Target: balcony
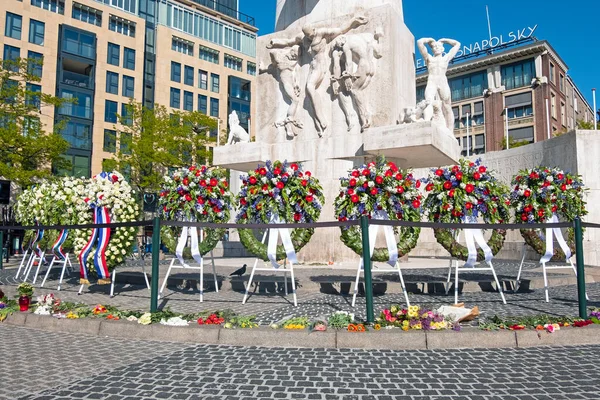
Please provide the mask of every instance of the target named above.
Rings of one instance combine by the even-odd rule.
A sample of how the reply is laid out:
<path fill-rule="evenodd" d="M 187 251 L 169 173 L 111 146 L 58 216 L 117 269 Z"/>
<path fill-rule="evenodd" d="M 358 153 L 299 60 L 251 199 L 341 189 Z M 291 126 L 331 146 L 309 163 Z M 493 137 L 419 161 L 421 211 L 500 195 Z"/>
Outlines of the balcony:
<path fill-rule="evenodd" d="M 91 81 L 89 76 L 73 72 L 63 71 L 62 78 L 62 83 L 69 85 L 78 87 L 83 88 L 91 88 Z"/>
<path fill-rule="evenodd" d="M 211 0 L 191 0 L 191 1 L 207 8 L 211 9 L 235 19 L 249 25 L 256 26 L 254 17 L 247 15 L 225 5 L 220 3 L 219 1 Z"/>

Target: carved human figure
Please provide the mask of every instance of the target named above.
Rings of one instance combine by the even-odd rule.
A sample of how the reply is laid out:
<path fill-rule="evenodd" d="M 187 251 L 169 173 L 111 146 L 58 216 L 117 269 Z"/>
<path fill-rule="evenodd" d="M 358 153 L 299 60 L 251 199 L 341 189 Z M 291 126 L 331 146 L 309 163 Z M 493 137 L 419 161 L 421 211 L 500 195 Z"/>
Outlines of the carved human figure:
<path fill-rule="evenodd" d="M 246 131 L 241 125 L 236 111 L 232 111 L 229 117 L 229 126 L 230 130 L 228 140 L 228 145 L 240 142 L 245 143 L 250 142 L 250 136 Z"/>
<path fill-rule="evenodd" d="M 333 75 L 332 79 L 333 93 L 339 97 L 342 110 L 344 111 L 348 125 L 348 131 L 352 130 L 352 113 L 350 108 L 353 100 L 356 105 L 362 131 L 371 126 L 371 117 L 364 98 L 364 91 L 369 85 L 376 71 L 376 65 L 375 60 L 382 57 L 379 40 L 383 35 L 378 29 L 374 34 L 368 33 L 345 35 L 340 36 L 334 41 L 332 54 L 333 62 Z"/>
<path fill-rule="evenodd" d="M 300 47 L 296 45 L 288 48 L 270 50 L 269 54 L 271 62 L 266 69 L 260 62 L 259 67 L 259 73 L 271 73 L 279 82 L 284 98 L 289 104 L 285 118 L 275 122 L 275 127 L 284 127 L 287 137 L 292 137 L 297 135 L 299 130 L 303 128 L 303 124 L 296 119 L 296 115 L 300 99 L 300 95 L 301 91 L 296 72 L 298 64 Z"/>
<path fill-rule="evenodd" d="M 316 27 L 312 25 L 303 26 L 302 33 L 291 39 L 272 39 L 266 48 L 281 48 L 290 47 L 296 45 L 302 45 L 310 57 L 310 66 L 307 78 L 306 87 L 306 92 L 312 103 L 313 107 L 315 124 L 319 136 L 322 136 L 327 127 L 327 121 L 322 103 L 322 100 L 318 93 L 318 89 L 323 81 L 330 65 L 329 58 L 329 43 L 338 36 L 346 33 L 351 30 L 367 23 L 368 21 L 365 17 L 357 16 L 343 26 L 335 28 L 325 27 Z"/>
<path fill-rule="evenodd" d="M 428 79 L 425 91 L 425 100 L 429 102 L 428 106 L 424 111 L 424 120 L 431 120 L 433 117 L 433 105 L 434 100 L 440 100 L 442 103 L 442 111 L 446 124 L 447 129 L 452 131 L 454 124 L 454 117 L 451 104 L 451 93 L 446 74 L 449 62 L 455 57 L 460 48 L 460 43 L 452 39 L 441 39 L 437 41 L 432 38 L 423 38 L 418 40 L 417 44 L 420 52 L 424 58 L 428 71 Z M 444 55 L 444 44 L 448 44 L 452 46 L 449 52 Z M 426 45 L 429 45 L 434 55 L 430 55 L 427 50 Z"/>

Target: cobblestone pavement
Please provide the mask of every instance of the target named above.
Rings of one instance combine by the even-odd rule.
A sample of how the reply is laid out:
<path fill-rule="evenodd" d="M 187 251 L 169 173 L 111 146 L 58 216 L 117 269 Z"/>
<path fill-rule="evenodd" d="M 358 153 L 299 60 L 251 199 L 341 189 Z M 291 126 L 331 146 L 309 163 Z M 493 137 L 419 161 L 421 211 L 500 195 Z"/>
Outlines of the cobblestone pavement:
<path fill-rule="evenodd" d="M 600 346 L 556 347 L 520 349 L 410 351 L 375 351 L 323 349 L 290 349 L 158 343 L 90 337 L 73 334 L 58 334 L 0 325 L 1 348 L 4 362 L 0 363 L 1 375 L 0 398 L 29 400 L 72 399 L 289 399 L 517 399 L 598 399 L 595 383 L 600 377 L 600 359 L 593 355 L 600 351 Z"/>

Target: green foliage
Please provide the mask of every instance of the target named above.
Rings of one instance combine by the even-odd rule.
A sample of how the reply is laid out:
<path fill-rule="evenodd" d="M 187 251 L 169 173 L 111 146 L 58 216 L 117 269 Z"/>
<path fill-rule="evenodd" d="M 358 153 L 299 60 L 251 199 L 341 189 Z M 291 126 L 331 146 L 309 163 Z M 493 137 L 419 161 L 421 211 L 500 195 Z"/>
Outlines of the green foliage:
<path fill-rule="evenodd" d="M 577 123 L 577 127 L 578 129 L 587 130 L 593 130 L 594 128 L 594 122 L 592 121 L 588 121 L 578 120 Z"/>
<path fill-rule="evenodd" d="M 485 330 L 489 330 L 508 329 L 514 326 L 522 326 L 526 328 L 533 329 L 541 325 L 542 326 L 546 324 L 561 324 L 559 325 L 567 324 L 572 325 L 577 318 L 575 318 L 564 316 L 559 317 L 546 315 L 540 315 L 517 317 L 507 317 L 503 318 L 496 315 L 480 322 L 479 328 Z"/>
<path fill-rule="evenodd" d="M 34 289 L 32 285 L 28 283 L 24 282 L 17 287 L 17 292 L 18 292 L 20 296 L 26 296 L 30 297 L 33 295 Z"/>
<path fill-rule="evenodd" d="M 328 326 L 335 329 L 346 329 L 348 325 L 354 322 L 354 315 L 343 311 L 339 311 L 331 315 L 330 315 L 327 321 Z"/>
<path fill-rule="evenodd" d="M 225 233 L 226 229 L 204 229 L 205 236 L 204 239 L 197 244 L 201 255 L 204 255 L 214 249 Z M 170 251 L 174 252 L 176 248 L 178 238 L 182 228 L 166 226 L 162 226 L 161 229 L 161 240 Z M 190 247 L 185 247 L 183 254 L 184 258 L 192 258 Z"/>
<path fill-rule="evenodd" d="M 217 127 L 217 120 L 199 112 L 177 112 L 170 113 L 166 107 L 156 104 L 152 110 L 132 100 L 126 108 L 126 115 L 119 115 L 119 121 L 123 126 L 118 138 L 119 144 L 118 150 L 114 157 L 114 161 L 118 165 L 117 169 L 126 174 L 131 185 L 140 192 L 158 192 L 163 182 L 163 176 L 168 169 L 179 168 L 193 164 L 203 164 L 211 156 L 206 146 L 215 139 L 207 137 L 206 132 Z"/>
<path fill-rule="evenodd" d="M 5 60 L 0 62 L 0 176 L 23 186 L 28 186 L 37 180 L 51 175 L 50 167 L 65 168 L 70 164 L 61 156 L 69 147 L 69 143 L 61 136 L 61 132 L 67 121 L 63 120 L 59 123 L 53 126 L 47 131 L 44 120 L 48 120 L 51 115 L 52 108 L 60 106 L 70 101 L 47 94 L 33 91 L 26 83 L 35 83 L 40 81 L 39 77 L 33 74 L 31 66 L 35 63 L 40 64 L 35 60 L 21 60 L 11 61 Z"/>
<path fill-rule="evenodd" d="M 510 147 L 509 148 L 511 149 L 531 144 L 529 141 L 524 140 L 520 141 L 510 137 L 509 143 Z M 504 137 L 501 142 L 501 146 L 503 150 L 507 149 L 506 141 L 506 137 Z"/>

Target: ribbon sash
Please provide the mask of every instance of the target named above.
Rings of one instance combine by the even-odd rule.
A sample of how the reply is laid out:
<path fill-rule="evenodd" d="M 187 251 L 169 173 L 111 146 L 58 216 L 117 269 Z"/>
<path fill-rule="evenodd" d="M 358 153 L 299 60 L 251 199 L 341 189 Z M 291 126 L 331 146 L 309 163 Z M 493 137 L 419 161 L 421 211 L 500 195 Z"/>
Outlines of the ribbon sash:
<path fill-rule="evenodd" d="M 39 244 L 43 238 L 44 234 L 44 230 L 38 230 L 40 229 L 36 230 L 36 235 L 31 243 L 31 247 L 30 247 L 35 253 L 37 257 L 41 257 L 42 253 L 42 251 L 40 247 L 39 248 Z"/>
<path fill-rule="evenodd" d="M 64 229 L 62 230 L 61 230 L 57 239 L 53 245 L 52 247 L 52 251 L 56 259 L 63 261 L 67 258 L 62 248 L 62 246 L 66 240 L 68 236 L 68 230 Z"/>
<path fill-rule="evenodd" d="M 465 229 L 465 239 L 468 251 L 468 257 L 464 267 L 474 267 L 477 260 L 477 251 L 476 244 L 483 250 L 485 257 L 485 262 L 490 262 L 493 258 L 493 254 L 491 249 L 485 240 L 483 233 L 481 229 Z M 472 217 L 467 217 L 466 222 L 467 224 L 472 223 L 477 223 L 476 219 Z"/>
<path fill-rule="evenodd" d="M 184 260 L 183 256 L 183 252 L 187 244 L 187 240 L 189 235 L 191 238 L 191 253 L 194 260 L 200 265 L 202 261 L 202 257 L 199 250 L 198 243 L 198 238 L 197 229 L 194 225 L 193 227 L 183 227 L 178 242 L 176 249 L 176 257 L 184 267 L 188 267 Z"/>
<path fill-rule="evenodd" d="M 398 258 L 398 252 L 396 240 L 393 228 L 394 227 L 385 225 L 382 226 L 384 233 L 389 256 L 388 264 L 393 267 L 396 265 Z M 380 225 L 369 225 L 369 243 L 370 251 L 369 253 L 371 257 L 373 256 L 376 240 Z M 384 220 L 389 220 L 388 214 L 384 211 L 376 211 L 373 215 L 373 219 Z M 361 268 L 364 268 L 364 260 L 361 260 Z"/>
<path fill-rule="evenodd" d="M 563 236 L 560 228 L 546 228 L 545 240 L 546 242 L 546 249 L 545 253 L 540 260 L 540 263 L 544 264 L 550 261 L 554 254 L 553 237 L 555 237 L 560 247 L 564 252 L 566 257 L 565 261 L 567 261 L 571 258 L 572 254 L 570 249 Z M 556 214 L 552 214 L 554 215 L 546 222 L 554 223 L 560 222 Z"/>
<path fill-rule="evenodd" d="M 100 280 L 109 279 L 110 275 L 107 265 L 105 252 L 110 239 L 111 229 L 109 228 L 92 228 L 92 232 L 90 238 L 79 254 L 78 258 L 80 265 L 80 276 L 82 281 L 88 283 L 87 269 L 86 265 L 89 254 L 98 239 L 98 245 L 94 257 L 94 264 Z M 93 224 L 110 223 L 110 216 L 107 209 L 104 207 L 94 207 L 93 220 Z"/>
<path fill-rule="evenodd" d="M 280 236 L 286 253 L 287 258 L 291 263 L 296 264 L 298 263 L 296 253 L 292 242 L 290 233 L 288 228 L 269 228 L 269 237 L 267 250 L 267 254 L 273 268 L 277 269 L 281 266 L 277 262 L 277 245 L 279 236 Z M 285 223 L 277 215 L 272 215 L 270 223 L 274 224 Z"/>

